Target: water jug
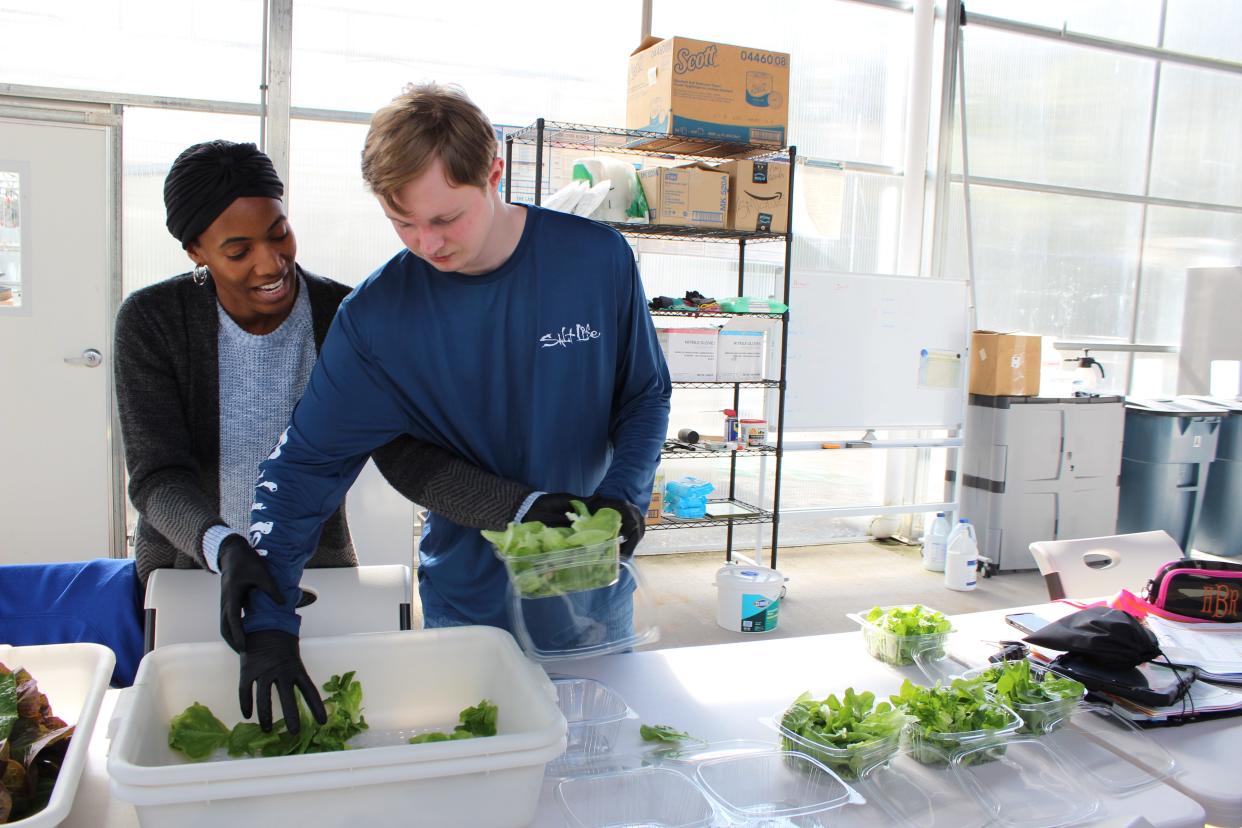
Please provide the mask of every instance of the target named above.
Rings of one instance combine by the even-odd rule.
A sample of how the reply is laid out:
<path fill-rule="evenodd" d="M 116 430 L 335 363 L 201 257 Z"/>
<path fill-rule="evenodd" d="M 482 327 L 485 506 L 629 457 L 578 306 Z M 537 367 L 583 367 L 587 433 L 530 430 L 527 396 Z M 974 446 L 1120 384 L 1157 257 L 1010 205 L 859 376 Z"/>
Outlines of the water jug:
<path fill-rule="evenodd" d="M 976 588 L 978 551 L 974 528 L 967 519 L 961 519 L 949 537 L 947 545 L 944 572 L 944 583 L 947 588 L 958 591 L 968 591 Z"/>
<path fill-rule="evenodd" d="M 930 571 L 939 572 L 944 571 L 948 539 L 951 528 L 944 512 L 938 512 L 935 519 L 924 535 L 922 550 L 922 555 L 924 568 Z"/>

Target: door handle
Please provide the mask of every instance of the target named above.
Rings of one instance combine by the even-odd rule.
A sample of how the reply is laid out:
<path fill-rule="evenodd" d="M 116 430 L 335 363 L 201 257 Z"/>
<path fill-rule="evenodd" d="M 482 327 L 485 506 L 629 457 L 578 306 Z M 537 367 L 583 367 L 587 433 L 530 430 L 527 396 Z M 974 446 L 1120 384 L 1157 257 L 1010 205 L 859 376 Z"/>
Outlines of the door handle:
<path fill-rule="evenodd" d="M 63 360 L 65 364 L 69 365 L 93 368 L 100 366 L 103 361 L 103 356 L 101 352 L 94 348 L 88 348 L 83 350 L 80 356 L 76 357 L 68 357 Z"/>

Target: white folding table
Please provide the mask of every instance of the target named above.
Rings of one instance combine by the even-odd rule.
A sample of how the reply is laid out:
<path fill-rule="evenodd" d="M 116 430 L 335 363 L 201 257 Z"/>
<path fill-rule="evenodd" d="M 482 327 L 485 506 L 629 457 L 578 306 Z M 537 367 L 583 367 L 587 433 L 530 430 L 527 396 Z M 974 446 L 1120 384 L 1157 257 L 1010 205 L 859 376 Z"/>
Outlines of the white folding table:
<path fill-rule="evenodd" d="M 915 667 L 894 668 L 869 657 L 858 632 L 787 639 L 763 639 L 728 644 L 630 653 L 548 665 L 549 672 L 597 679 L 617 691 L 638 714 L 640 723 L 672 725 L 704 740 L 759 739 L 775 742 L 774 733 L 760 719 L 777 715 L 802 691 L 842 693 L 849 686 L 881 695 L 896 692 L 904 678 L 924 680 Z M 1115 828 L 1148 825 L 1164 828 L 1192 828 L 1205 824 L 1204 802 L 1211 806 L 1215 826 L 1241 826 L 1242 820 L 1230 822 L 1233 807 L 1242 810 L 1242 787 L 1235 767 L 1230 768 L 1226 746 L 1242 737 L 1242 718 L 1200 722 L 1183 728 L 1154 730 L 1151 734 L 1181 762 L 1182 772 L 1167 784 L 1155 784 L 1123 796 L 1100 793 L 1101 809 L 1089 826 Z M 74 828 L 127 828 L 138 824 L 133 808 L 108 796 L 106 768 L 106 731 L 118 691 L 108 692 L 71 817 L 64 825 Z M 1003 624 L 1004 611 L 956 617 L 957 636 L 1012 638 L 1015 631 Z M 844 828 L 881 825 L 891 822 L 872 804 L 846 807 L 834 823 Z M 554 780 L 546 781 L 535 825 L 561 827 L 565 822 L 554 799 Z M 643 751 L 636 722 L 624 730 L 616 749 L 618 753 Z"/>

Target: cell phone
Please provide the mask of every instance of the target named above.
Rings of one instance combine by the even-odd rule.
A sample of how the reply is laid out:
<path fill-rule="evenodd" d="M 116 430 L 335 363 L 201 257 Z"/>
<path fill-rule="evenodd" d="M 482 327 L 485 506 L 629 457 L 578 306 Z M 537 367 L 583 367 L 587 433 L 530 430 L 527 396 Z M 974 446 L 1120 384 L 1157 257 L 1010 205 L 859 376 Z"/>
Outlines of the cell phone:
<path fill-rule="evenodd" d="M 1005 615 L 1005 622 L 1027 634 L 1034 633 L 1045 626 L 1050 623 L 1049 620 L 1033 613 L 1017 613 Z"/>

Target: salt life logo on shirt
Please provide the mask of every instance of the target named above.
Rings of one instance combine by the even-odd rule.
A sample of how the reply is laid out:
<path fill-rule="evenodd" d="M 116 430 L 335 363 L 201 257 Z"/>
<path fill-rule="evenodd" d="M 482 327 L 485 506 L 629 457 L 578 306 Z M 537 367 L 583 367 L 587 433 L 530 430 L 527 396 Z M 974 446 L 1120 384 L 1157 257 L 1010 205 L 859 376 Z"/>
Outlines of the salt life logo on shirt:
<path fill-rule="evenodd" d="M 539 341 L 542 348 L 559 347 L 564 348 L 575 342 L 587 342 L 599 338 L 602 333 L 593 329 L 589 323 L 584 324 L 580 323 L 572 326 L 564 326 L 557 332 L 550 332 L 543 335 Z"/>

